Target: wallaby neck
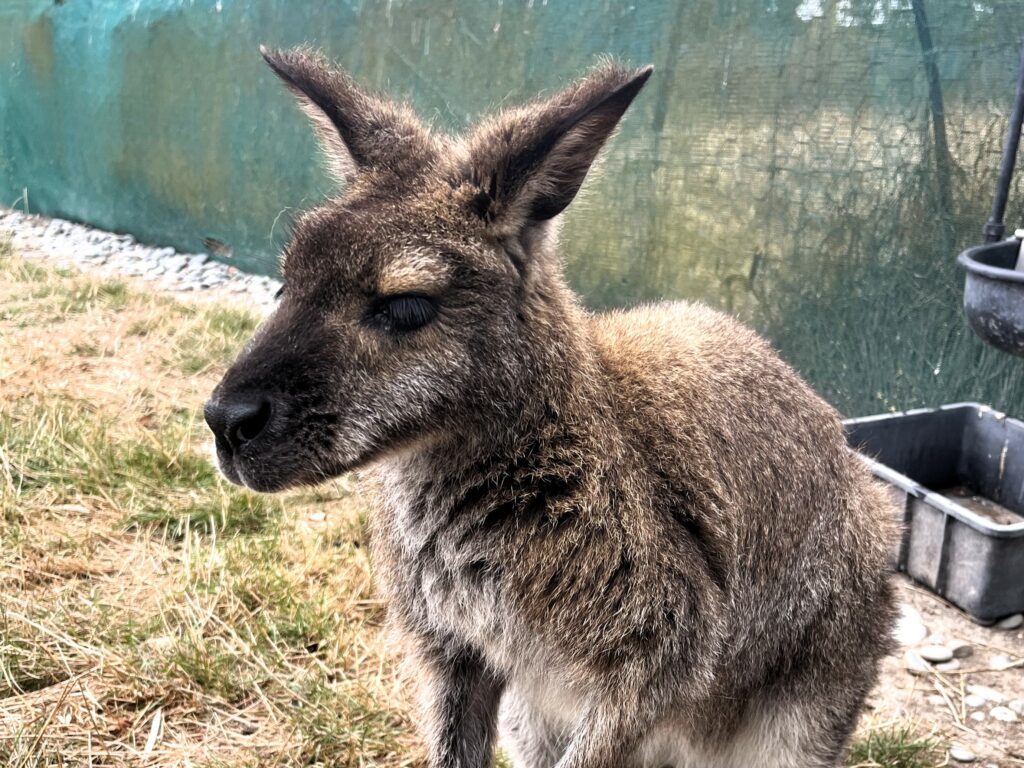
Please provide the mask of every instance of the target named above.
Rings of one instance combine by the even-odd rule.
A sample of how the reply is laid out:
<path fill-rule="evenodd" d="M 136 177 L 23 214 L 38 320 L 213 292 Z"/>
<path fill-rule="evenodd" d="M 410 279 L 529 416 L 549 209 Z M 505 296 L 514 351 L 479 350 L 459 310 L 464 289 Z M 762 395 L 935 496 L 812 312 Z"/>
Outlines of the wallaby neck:
<path fill-rule="evenodd" d="M 572 301 L 557 296 L 548 316 L 537 322 L 526 356 L 522 378 L 509 394 L 510 403 L 503 409 L 503 416 L 492 421 L 482 420 L 472 425 L 475 435 L 457 435 L 456 439 L 464 448 L 467 438 L 474 440 L 483 452 L 510 454 L 512 459 L 528 445 L 532 445 L 549 435 L 572 433 L 579 441 L 589 441 L 602 420 L 607 420 L 609 398 L 607 379 L 601 369 L 588 326 L 586 314 Z"/>

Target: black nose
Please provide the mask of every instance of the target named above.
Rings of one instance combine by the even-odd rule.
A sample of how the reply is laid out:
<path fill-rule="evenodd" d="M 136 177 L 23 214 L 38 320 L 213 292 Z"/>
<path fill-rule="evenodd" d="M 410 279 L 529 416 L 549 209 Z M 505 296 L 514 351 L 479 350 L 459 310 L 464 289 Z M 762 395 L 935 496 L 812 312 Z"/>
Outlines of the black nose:
<path fill-rule="evenodd" d="M 269 400 L 261 397 L 246 397 L 237 399 L 218 399 L 208 401 L 204 408 L 204 417 L 218 442 L 229 447 L 232 451 L 236 451 L 243 445 L 259 436 L 270 420 L 272 408 Z"/>

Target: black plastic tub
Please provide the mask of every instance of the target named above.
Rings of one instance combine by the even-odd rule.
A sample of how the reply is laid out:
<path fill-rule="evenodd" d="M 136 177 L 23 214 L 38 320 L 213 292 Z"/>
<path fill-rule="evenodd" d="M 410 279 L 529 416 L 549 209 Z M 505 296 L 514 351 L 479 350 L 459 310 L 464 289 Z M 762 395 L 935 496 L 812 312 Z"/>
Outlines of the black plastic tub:
<path fill-rule="evenodd" d="M 905 525 L 898 552 L 894 553 L 895 565 L 919 583 L 971 614 L 980 623 L 990 623 L 1024 610 L 1024 423 L 977 403 L 961 403 L 926 409 L 846 420 L 848 443 L 857 450 L 876 476 L 888 484 L 901 511 Z"/>
<path fill-rule="evenodd" d="M 1022 241 L 1016 237 L 968 249 L 959 255 L 958 261 L 967 271 L 964 294 L 964 310 L 969 324 L 978 336 L 998 349 L 1019 356 L 1024 356 L 1024 271 L 1015 269 L 1021 251 Z"/>

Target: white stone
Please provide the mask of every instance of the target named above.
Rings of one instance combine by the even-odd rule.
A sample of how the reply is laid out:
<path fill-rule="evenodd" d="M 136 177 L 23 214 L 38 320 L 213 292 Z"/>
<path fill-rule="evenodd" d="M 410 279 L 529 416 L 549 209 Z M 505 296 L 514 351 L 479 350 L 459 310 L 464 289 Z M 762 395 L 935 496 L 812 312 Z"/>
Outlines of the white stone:
<path fill-rule="evenodd" d="M 952 651 L 947 647 L 940 645 L 929 645 L 918 648 L 918 654 L 927 661 L 934 663 L 941 663 L 950 661 L 953 657 Z"/>
<path fill-rule="evenodd" d="M 1013 666 L 1014 662 L 1008 656 L 1002 655 L 997 655 L 990 658 L 989 665 L 990 669 L 998 671 L 1003 671 Z"/>
<path fill-rule="evenodd" d="M 911 675 L 919 676 L 928 674 L 931 668 L 929 664 L 919 655 L 916 652 L 908 650 L 904 656 L 904 662 L 907 670 Z"/>
<path fill-rule="evenodd" d="M 893 636 L 897 643 L 903 646 L 912 646 L 923 642 L 928 636 L 928 631 L 919 612 L 911 605 L 904 603 L 900 605 L 900 615 L 893 630 Z"/>
<path fill-rule="evenodd" d="M 1018 698 L 1010 701 L 1007 705 L 1010 709 L 1019 715 L 1024 715 L 1024 698 Z"/>
<path fill-rule="evenodd" d="M 990 712 L 992 717 L 1003 722 L 1016 722 L 1018 718 L 1017 714 L 1009 708 L 1004 706 L 995 706 Z"/>
<path fill-rule="evenodd" d="M 950 747 L 949 754 L 950 758 L 956 762 L 967 763 L 973 762 L 977 759 L 975 754 L 966 748 L 958 746 Z"/>
<path fill-rule="evenodd" d="M 985 698 L 976 694 L 967 694 L 963 699 L 964 704 L 968 707 L 973 708 L 978 708 L 983 706 L 988 702 Z"/>
<path fill-rule="evenodd" d="M 936 664 L 936 669 L 939 671 L 948 673 L 960 670 L 962 666 L 960 661 L 954 658 L 949 661 Z"/>
<path fill-rule="evenodd" d="M 179 255 L 162 260 L 167 270 L 176 272 L 182 269 L 187 263 L 185 258 Z"/>
<path fill-rule="evenodd" d="M 1001 703 L 1006 701 L 1006 696 L 992 688 L 986 686 L 976 685 L 968 685 L 966 689 L 968 693 L 979 696 L 992 703 Z"/>
<path fill-rule="evenodd" d="M 970 719 L 979 722 L 983 722 L 986 718 L 986 714 L 982 711 L 978 710 L 973 712 L 969 715 Z"/>

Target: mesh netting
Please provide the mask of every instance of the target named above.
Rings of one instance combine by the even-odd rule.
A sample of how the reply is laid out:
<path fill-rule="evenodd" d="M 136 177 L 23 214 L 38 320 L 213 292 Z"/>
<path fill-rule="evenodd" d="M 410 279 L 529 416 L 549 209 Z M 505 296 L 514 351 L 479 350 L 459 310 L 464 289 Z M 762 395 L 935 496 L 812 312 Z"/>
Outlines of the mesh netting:
<path fill-rule="evenodd" d="M 981 242 L 1013 94 L 1024 8 L 1020 3 L 904 2 L 773 3 L 736 1 L 729 3 L 681 3 L 661 55 L 657 95 L 647 104 L 649 124 L 627 127 L 626 148 L 613 153 L 596 196 L 616 201 L 611 207 L 595 199 L 593 210 L 573 220 L 566 234 L 575 280 L 595 303 L 611 304 L 666 295 L 698 297 L 744 316 L 767 333 L 787 357 L 846 413 L 863 413 L 976 398 L 1020 413 L 1024 399 L 1024 363 L 989 350 L 965 328 L 960 309 L 963 277 L 953 261 L 960 248 Z M 1018 174 L 1012 190 L 1008 226 L 1024 225 L 1024 187 Z M 619 232 L 628 231 L 630 239 L 623 254 Z"/>
<path fill-rule="evenodd" d="M 961 317 L 962 275 L 953 262 L 959 249 L 979 241 L 992 193 L 1024 28 L 1023 0 L 676 0 L 477 3 L 473 0 L 411 0 L 383 3 L 296 3 L 280 0 L 222 3 L 161 0 L 115 3 L 99 0 L 56 4 L 39 1 L 0 6 L 0 68 L 11 75 L 0 89 L 0 192 L 9 204 L 27 189 L 35 210 L 66 215 L 193 251 L 209 236 L 232 246 L 238 265 L 273 272 L 288 218 L 328 192 L 306 124 L 255 53 L 257 43 L 320 45 L 365 84 L 408 98 L 440 128 L 459 129 L 494 105 L 555 89 L 603 53 L 657 66 L 656 75 L 629 112 L 603 166 L 566 215 L 563 242 L 570 278 L 592 307 L 618 306 L 665 297 L 700 299 L 739 314 L 771 337 L 786 357 L 847 415 L 975 398 L 1024 416 L 1024 363 L 988 349 L 969 333 Z M 1024 222 L 1024 187 L 1019 174 L 1011 194 L 1009 228 Z"/>

